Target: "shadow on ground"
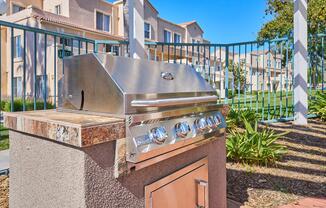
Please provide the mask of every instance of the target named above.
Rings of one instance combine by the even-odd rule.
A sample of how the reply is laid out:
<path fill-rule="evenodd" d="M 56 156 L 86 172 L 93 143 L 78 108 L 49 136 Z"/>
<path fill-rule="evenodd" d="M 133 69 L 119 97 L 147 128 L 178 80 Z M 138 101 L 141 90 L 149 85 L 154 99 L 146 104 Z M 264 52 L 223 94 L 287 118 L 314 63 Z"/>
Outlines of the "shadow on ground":
<path fill-rule="evenodd" d="M 310 122 L 309 127 L 294 126 L 289 123 L 282 123 L 274 124 L 270 127 L 279 132 L 290 132 L 279 142 L 288 147 L 288 154 L 283 157 L 282 161 L 277 162 L 274 167 L 259 167 L 228 163 L 227 168 L 228 198 L 240 202 L 248 207 L 277 207 L 286 204 L 303 197 L 309 197 L 326 198 L 326 124 L 320 121 L 315 120 Z"/>

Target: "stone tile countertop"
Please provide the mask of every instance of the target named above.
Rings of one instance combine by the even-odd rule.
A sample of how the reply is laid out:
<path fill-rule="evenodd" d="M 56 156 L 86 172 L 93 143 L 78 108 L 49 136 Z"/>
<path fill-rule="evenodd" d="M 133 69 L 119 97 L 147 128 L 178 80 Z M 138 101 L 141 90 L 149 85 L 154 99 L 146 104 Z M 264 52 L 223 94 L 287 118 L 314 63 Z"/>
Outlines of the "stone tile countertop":
<path fill-rule="evenodd" d="M 86 147 L 123 138 L 125 138 L 125 119 L 104 115 L 84 114 L 76 112 L 66 112 L 54 110 L 47 110 L 45 111 L 33 111 L 27 112 L 5 113 L 4 116 L 4 125 L 9 129 L 42 137 L 59 142 L 64 143 L 78 147 Z"/>

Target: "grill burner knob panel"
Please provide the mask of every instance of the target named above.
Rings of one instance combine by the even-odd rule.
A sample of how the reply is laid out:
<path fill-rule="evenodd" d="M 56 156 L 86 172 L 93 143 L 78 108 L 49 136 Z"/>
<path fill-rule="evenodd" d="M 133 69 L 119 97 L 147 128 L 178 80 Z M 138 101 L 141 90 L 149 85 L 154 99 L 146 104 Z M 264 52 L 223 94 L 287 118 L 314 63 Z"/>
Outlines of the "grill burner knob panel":
<path fill-rule="evenodd" d="M 163 127 L 156 127 L 158 128 L 154 128 L 150 130 L 149 136 L 153 142 L 160 145 L 164 143 L 168 137 L 168 135 L 166 129 Z"/>
<path fill-rule="evenodd" d="M 159 149 L 163 147 L 169 149 L 168 146 L 173 145 L 186 140 L 188 141 L 194 139 L 204 139 L 209 138 L 204 135 L 217 131 L 225 129 L 226 125 L 225 119 L 221 113 L 217 111 L 212 112 L 196 113 L 186 115 L 181 117 L 174 117 L 167 119 L 161 119 L 143 120 L 140 124 L 129 126 L 129 137 L 133 139 L 129 140 L 128 147 L 129 155 L 135 155 L 134 157 L 128 156 L 128 161 L 137 161 L 137 155 L 145 153 L 151 152 L 155 153 L 156 149 Z"/>
<path fill-rule="evenodd" d="M 208 126 L 206 118 L 199 118 L 201 119 L 196 119 L 194 123 L 196 130 L 200 132 L 205 131 L 208 127 Z"/>
<path fill-rule="evenodd" d="M 206 120 L 209 127 L 212 128 L 217 128 L 218 126 L 221 122 L 221 120 L 219 116 L 217 115 L 211 115 L 213 116 L 208 116 Z"/>
<path fill-rule="evenodd" d="M 175 132 L 177 136 L 177 137 L 182 138 L 183 138 L 187 137 L 188 133 L 191 131 L 189 124 L 186 122 L 180 122 L 181 123 L 177 123 L 175 126 Z"/>

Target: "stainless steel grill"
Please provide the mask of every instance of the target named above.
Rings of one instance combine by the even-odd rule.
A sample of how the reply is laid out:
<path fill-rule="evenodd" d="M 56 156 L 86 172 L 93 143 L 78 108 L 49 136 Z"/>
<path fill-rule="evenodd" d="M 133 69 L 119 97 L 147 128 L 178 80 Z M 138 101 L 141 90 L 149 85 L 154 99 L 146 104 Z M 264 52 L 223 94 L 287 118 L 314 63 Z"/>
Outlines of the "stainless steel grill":
<path fill-rule="evenodd" d="M 127 146 L 127 160 L 134 163 L 140 162 L 211 137 L 223 132 L 225 128 L 225 120 L 219 111 L 220 106 L 216 104 L 218 98 L 216 92 L 194 69 L 189 66 L 150 61 L 138 60 L 122 57 L 116 57 L 105 54 L 88 54 L 64 59 L 64 73 L 60 89 L 61 95 L 59 99 L 59 105 L 62 109 L 86 111 L 94 113 L 104 113 L 126 118 Z"/>

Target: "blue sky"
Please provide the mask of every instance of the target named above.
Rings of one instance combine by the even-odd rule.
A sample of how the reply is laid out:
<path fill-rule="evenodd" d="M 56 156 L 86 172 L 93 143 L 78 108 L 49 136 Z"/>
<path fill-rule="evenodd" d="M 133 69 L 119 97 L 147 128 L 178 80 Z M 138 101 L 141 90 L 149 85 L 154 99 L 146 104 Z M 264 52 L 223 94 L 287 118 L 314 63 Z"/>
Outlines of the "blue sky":
<path fill-rule="evenodd" d="M 269 19 L 265 17 L 266 0 L 190 0 L 150 0 L 152 4 L 156 7 L 159 12 L 161 17 L 177 23 L 185 22 L 193 20 L 197 20 L 205 32 L 204 37 L 214 43 L 228 43 L 252 40 L 256 39 L 257 34 L 263 23 Z"/>
<path fill-rule="evenodd" d="M 266 1 L 268 0 L 149 0 L 159 12 L 161 17 L 173 22 L 178 23 L 187 22 L 193 20 L 197 20 L 205 32 L 204 37 L 214 43 L 228 43 L 246 41 L 255 40 L 258 32 L 261 27 L 270 17 L 265 17 Z"/>

